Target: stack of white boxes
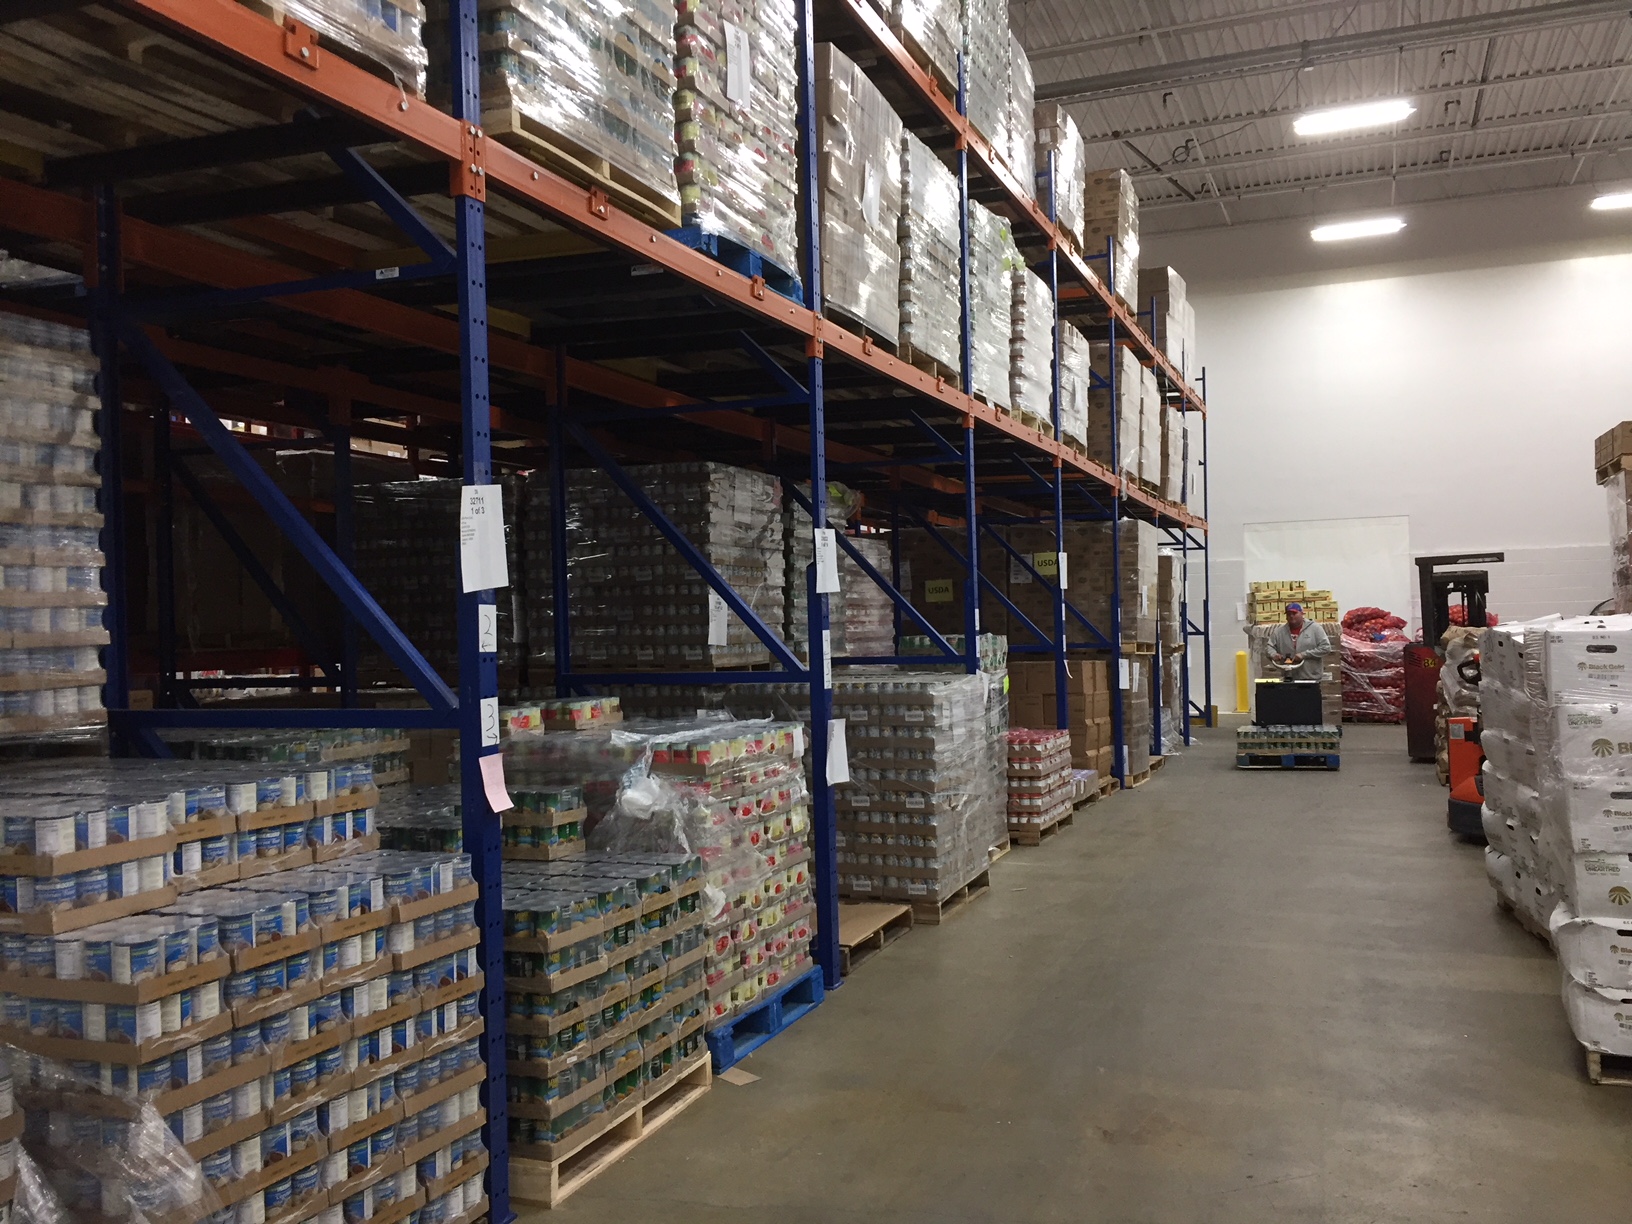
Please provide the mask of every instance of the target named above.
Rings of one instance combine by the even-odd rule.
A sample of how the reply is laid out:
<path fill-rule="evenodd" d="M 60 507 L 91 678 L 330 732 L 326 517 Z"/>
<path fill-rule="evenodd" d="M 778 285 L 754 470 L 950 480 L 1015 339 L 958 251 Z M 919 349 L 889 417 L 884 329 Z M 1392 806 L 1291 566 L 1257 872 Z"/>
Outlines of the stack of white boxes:
<path fill-rule="evenodd" d="M 974 395 L 995 407 L 1006 409 L 1012 404 L 1010 381 L 1010 355 L 1012 328 L 1012 269 L 1019 260 L 1008 222 L 973 199 L 969 205 L 969 256 L 972 341 L 972 375 Z"/>
<path fill-rule="evenodd" d="M 1010 381 L 1013 411 L 1035 427 L 1052 431 L 1052 399 L 1054 304 L 1049 284 L 1025 266 L 1012 271 L 1012 331 L 1010 343 Z"/>
<path fill-rule="evenodd" d="M 1163 459 L 1163 424 L 1164 400 L 1154 368 L 1140 366 L 1138 478 L 1149 488 L 1158 488 L 1161 482 Z"/>
<path fill-rule="evenodd" d="M 1123 476 L 1137 479 L 1140 471 L 1140 428 L 1144 373 L 1132 348 L 1118 345 L 1114 352 L 1107 343 L 1093 343 L 1090 347 L 1092 371 L 1108 382 L 1112 381 L 1114 361 L 1114 389 L 1103 388 L 1092 391 L 1089 397 L 1088 448 L 1090 457 Z M 1116 455 L 1112 453 L 1112 423 L 1116 428 Z"/>
<path fill-rule="evenodd" d="M 1062 440 L 1084 455 L 1088 453 L 1089 406 L 1092 388 L 1092 347 L 1075 325 L 1062 321 L 1059 331 L 1060 391 L 1060 423 Z"/>
<path fill-rule="evenodd" d="M 1183 412 L 1173 403 L 1163 405 L 1161 418 L 1162 422 L 1161 467 L 1160 492 L 1165 499 L 1176 503 L 1189 493 L 1184 481 L 1188 440 L 1188 425 Z"/>
<path fill-rule="evenodd" d="M 966 73 L 966 114 L 973 127 L 999 150 L 1003 149 L 1007 126 L 1009 75 L 1011 70 L 1007 5 L 1001 0 L 963 0 L 963 48 Z"/>
<path fill-rule="evenodd" d="M 1540 820 L 1535 887 L 1539 895 L 1557 898 L 1548 922 L 1562 964 L 1564 1005 L 1576 1038 L 1593 1053 L 1632 1056 L 1632 1015 L 1625 1006 L 1632 995 L 1632 956 L 1621 950 L 1622 935 L 1632 917 L 1632 616 L 1570 618 L 1547 625 L 1540 631 L 1540 650 L 1525 652 L 1532 692 L 1544 701 L 1537 731 Z"/>
<path fill-rule="evenodd" d="M 1024 191 L 1034 195 L 1036 186 L 1035 137 L 1033 114 L 1035 106 L 1033 73 L 1026 52 L 1018 37 L 1010 30 L 1008 34 L 1009 65 L 1004 143 L 1000 153 Z"/>
<path fill-rule="evenodd" d="M 900 356 L 915 362 L 933 361 L 955 376 L 961 370 L 960 199 L 957 180 L 934 152 L 910 131 L 904 131 L 901 148 L 902 206 L 897 230 L 900 247 Z"/>
<path fill-rule="evenodd" d="M 1033 115 L 1036 138 L 1035 154 L 1039 201 L 1047 203 L 1045 184 L 1049 154 L 1053 154 L 1055 220 L 1060 233 L 1068 239 L 1071 246 L 1080 252 L 1083 242 L 1083 210 L 1085 186 L 1085 150 L 1077 124 L 1063 107 L 1055 103 L 1040 103 L 1035 106 Z"/>
<path fill-rule="evenodd" d="M 886 0 L 882 5 L 890 25 L 919 63 L 924 66 L 938 79 L 949 96 L 954 96 L 958 77 L 958 62 L 964 41 L 962 5 L 959 0 Z"/>
<path fill-rule="evenodd" d="M 1084 255 L 1103 255 L 1108 239 L 1115 239 L 1115 257 L 1110 286 L 1118 297 L 1130 305 L 1138 295 L 1139 250 L 1138 197 L 1131 178 L 1123 169 L 1111 169 L 1092 173 L 1086 176 L 1084 204 Z"/>
<path fill-rule="evenodd" d="M 1199 370 L 1199 363 L 1195 357 L 1195 312 L 1188 299 L 1184 280 L 1173 268 L 1165 266 L 1141 268 L 1138 277 L 1138 301 L 1133 304 L 1137 312 L 1155 311 L 1154 338 L 1172 362 L 1189 378 Z"/>
<path fill-rule="evenodd" d="M 866 74 L 840 50 L 825 42 L 816 47 L 816 77 L 823 292 L 827 305 L 895 345 L 899 336 L 901 282 L 899 228 L 902 205 L 901 151 L 903 130 L 901 121 Z"/>

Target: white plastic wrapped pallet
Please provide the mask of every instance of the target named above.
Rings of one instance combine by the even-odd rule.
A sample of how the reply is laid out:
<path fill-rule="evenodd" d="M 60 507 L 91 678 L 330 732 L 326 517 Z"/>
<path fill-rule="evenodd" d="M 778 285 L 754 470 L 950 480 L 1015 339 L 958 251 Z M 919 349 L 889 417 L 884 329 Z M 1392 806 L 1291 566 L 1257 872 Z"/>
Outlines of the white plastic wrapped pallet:
<path fill-rule="evenodd" d="M 1139 252 L 1138 197 L 1131 177 L 1121 168 L 1089 173 L 1086 177 L 1084 208 L 1084 255 L 1103 254 L 1108 238 L 1115 241 L 1115 260 L 1111 288 L 1126 303 L 1133 303 L 1137 295 Z"/>
<path fill-rule="evenodd" d="M 1000 0 L 963 0 L 966 107 L 967 117 L 977 131 L 1000 150 L 1005 146 L 1008 111 L 1009 33 L 1007 5 Z"/>
<path fill-rule="evenodd" d="M 1052 427 L 1054 302 L 1048 284 L 1028 268 L 1018 266 L 1012 273 L 1012 327 L 1010 353 L 1010 381 L 1013 411 L 1027 413 Z"/>
<path fill-rule="evenodd" d="M 898 227 L 900 247 L 900 342 L 904 358 L 927 357 L 955 374 L 961 371 L 960 229 L 959 220 L 960 199 L 956 177 L 914 133 L 904 130 L 901 148 L 902 207 Z"/>
<path fill-rule="evenodd" d="M 958 58 L 964 46 L 962 5 L 959 0 L 895 0 L 887 6 L 891 28 L 898 33 L 921 64 L 926 61 L 934 74 L 953 92 L 958 78 Z"/>
<path fill-rule="evenodd" d="M 384 66 L 404 89 L 422 97 L 426 89 L 427 55 L 423 39 L 426 9 L 418 0 L 330 0 L 284 0 L 279 6 L 280 16 L 300 22 L 320 36 Z"/>
<path fill-rule="evenodd" d="M 1012 270 L 1018 263 L 1018 255 L 1007 221 L 976 201 L 969 202 L 971 328 L 972 334 L 972 381 L 975 395 L 1000 408 L 1006 409 L 1011 406 L 1010 351 L 1012 328 Z"/>
<path fill-rule="evenodd" d="M 1083 212 L 1085 185 L 1085 149 L 1077 124 L 1064 108 L 1054 103 L 1039 103 L 1034 107 L 1033 118 L 1036 135 L 1035 157 L 1038 187 L 1037 198 L 1046 203 L 1045 184 L 1049 154 L 1053 156 L 1055 216 L 1058 227 L 1080 251 L 1083 244 Z"/>
<path fill-rule="evenodd" d="M 1061 437 L 1085 452 L 1088 448 L 1089 403 L 1092 386 L 1092 357 L 1090 344 L 1074 324 L 1062 320 L 1059 330 L 1060 350 L 1060 417 Z"/>
<path fill-rule="evenodd" d="M 797 165 L 793 136 L 796 125 L 795 7 L 791 0 L 675 0 L 677 163 L 684 223 L 730 237 L 791 273 L 799 269 L 797 230 Z"/>
<path fill-rule="evenodd" d="M 823 293 L 827 304 L 894 343 L 898 342 L 900 318 L 900 247 L 897 235 L 901 210 L 901 121 L 866 74 L 840 50 L 825 42 L 816 47 L 816 86 Z"/>
<path fill-rule="evenodd" d="M 675 74 L 676 52 L 674 11 L 654 0 L 570 0 L 559 6 L 540 0 L 499 0 L 480 6 L 480 82 L 485 122 L 497 124 L 496 110 L 505 116 L 505 123 L 573 152 L 572 145 L 634 178 L 651 197 L 675 204 L 682 199 L 676 180 Z M 433 96 L 448 96 L 446 0 L 435 0 L 429 25 Z"/>
<path fill-rule="evenodd" d="M 1029 195 L 1035 195 L 1036 182 L 1034 110 L 1035 106 L 1033 73 L 1026 52 L 1018 37 L 1010 30 L 1008 34 L 1009 65 L 1005 141 L 1001 154 L 1023 190 Z"/>
<path fill-rule="evenodd" d="M 1149 485 L 1159 485 L 1161 480 L 1162 462 L 1163 398 L 1154 369 L 1140 366 L 1140 395 L 1138 476 Z"/>
<path fill-rule="evenodd" d="M 1088 445 L 1090 457 L 1125 477 L 1138 477 L 1140 453 L 1140 413 L 1143 373 L 1136 356 L 1129 346 L 1117 346 L 1114 354 L 1107 343 L 1091 343 L 1091 369 L 1103 380 L 1111 382 L 1114 362 L 1114 388 L 1104 387 L 1092 391 L 1089 398 Z M 1116 455 L 1112 453 L 1112 421 L 1116 428 Z"/>

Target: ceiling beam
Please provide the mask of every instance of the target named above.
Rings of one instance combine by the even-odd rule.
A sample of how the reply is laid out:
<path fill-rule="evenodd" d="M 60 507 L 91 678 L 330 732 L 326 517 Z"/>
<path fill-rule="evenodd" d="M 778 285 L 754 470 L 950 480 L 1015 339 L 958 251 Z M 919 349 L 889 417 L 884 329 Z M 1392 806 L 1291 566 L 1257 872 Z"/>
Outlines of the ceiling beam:
<path fill-rule="evenodd" d="M 1562 0 L 1541 6 L 1378 30 L 1168 63 L 1037 85 L 1035 100 L 1065 102 L 1128 96 L 1185 85 L 1196 85 L 1311 67 L 1316 65 L 1507 34 L 1627 17 L 1627 0 Z"/>
<path fill-rule="evenodd" d="M 1082 131 L 1084 146 L 1119 143 L 1123 141 L 1173 136 L 1222 127 L 1242 126 L 1258 122 L 1293 118 L 1312 109 L 1308 104 L 1203 117 L 1191 122 L 1181 122 L 1140 129 L 1113 129 L 1102 134 Z M 1606 72 L 1620 72 L 1632 67 L 1632 62 L 1619 61 L 1609 63 L 1545 70 L 1492 79 L 1488 82 L 1462 81 L 1402 89 L 1402 95 L 1414 99 L 1450 94 L 1464 94 L 1482 88 L 1488 91 L 1504 87 L 1514 87 Z M 1334 107 L 1375 100 L 1370 98 L 1323 99 L 1321 107 Z M 1092 107 L 1078 106 L 1073 115 L 1081 128 L 1085 119 L 1099 117 Z"/>
<path fill-rule="evenodd" d="M 1440 127 L 1405 133 L 1387 138 L 1345 143 L 1336 142 L 1286 147 L 1236 156 L 1216 157 L 1204 163 L 1174 163 L 1129 172 L 1135 180 L 1168 179 L 1177 174 L 1229 171 L 1285 163 L 1301 158 L 1330 154 L 1379 152 L 1403 145 L 1443 141 L 1495 132 L 1520 130 L 1580 120 L 1632 115 L 1632 104 L 1616 107 L 1594 104 L 1590 106 L 1533 116 L 1484 121 L 1477 129 L 1469 125 Z"/>
<path fill-rule="evenodd" d="M 1496 155 L 1466 160 L 1444 166 L 1413 167 L 1396 171 L 1392 170 L 1357 172 L 1351 175 L 1330 175 L 1317 179 L 1273 184 L 1223 193 L 1222 200 L 1235 201 L 1284 194 L 1313 192 L 1331 188 L 1455 174 L 1483 170 L 1494 170 L 1573 158 L 1611 156 L 1632 152 L 1632 143 L 1589 147 L 1585 144 L 1518 155 Z M 1213 202 L 1213 196 L 1199 198 L 1195 204 L 1183 199 L 1156 200 L 1140 203 L 1141 213 L 1190 208 Z"/>
<path fill-rule="evenodd" d="M 1027 48 L 1032 65 L 1049 60 L 1141 42 L 1148 38 L 1212 32 L 1223 30 L 1239 31 L 1244 27 L 1326 12 L 1348 11 L 1357 7 L 1374 7 L 1392 0 L 1296 0 L 1296 2 L 1264 7 L 1247 13 L 1236 13 L 1191 21 L 1174 22 L 1033 49 Z"/>

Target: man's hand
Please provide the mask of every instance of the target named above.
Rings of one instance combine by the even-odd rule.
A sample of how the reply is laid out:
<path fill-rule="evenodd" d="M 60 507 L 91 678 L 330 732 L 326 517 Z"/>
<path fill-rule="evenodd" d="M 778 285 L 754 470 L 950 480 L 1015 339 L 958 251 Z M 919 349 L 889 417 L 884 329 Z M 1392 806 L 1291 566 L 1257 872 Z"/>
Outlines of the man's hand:
<path fill-rule="evenodd" d="M 1290 657 L 1288 661 L 1294 665 L 1303 663 L 1303 655 L 1301 654 L 1295 654 Z"/>

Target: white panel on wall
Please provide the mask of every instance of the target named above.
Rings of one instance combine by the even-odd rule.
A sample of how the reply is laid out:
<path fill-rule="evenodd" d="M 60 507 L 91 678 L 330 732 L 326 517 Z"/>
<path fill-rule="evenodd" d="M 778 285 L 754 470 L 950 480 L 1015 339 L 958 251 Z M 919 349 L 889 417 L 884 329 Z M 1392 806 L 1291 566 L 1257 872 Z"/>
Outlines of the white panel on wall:
<path fill-rule="evenodd" d="M 1342 612 L 1358 606 L 1377 606 L 1408 618 L 1414 579 L 1410 539 L 1410 519 L 1404 516 L 1310 520 L 1244 524 L 1243 533 L 1245 583 L 1303 578 L 1311 589 L 1331 590 Z"/>

